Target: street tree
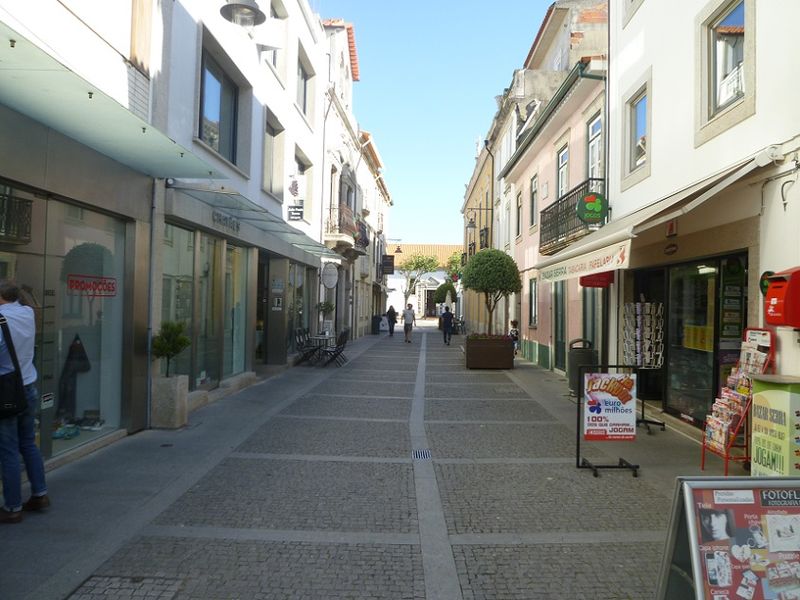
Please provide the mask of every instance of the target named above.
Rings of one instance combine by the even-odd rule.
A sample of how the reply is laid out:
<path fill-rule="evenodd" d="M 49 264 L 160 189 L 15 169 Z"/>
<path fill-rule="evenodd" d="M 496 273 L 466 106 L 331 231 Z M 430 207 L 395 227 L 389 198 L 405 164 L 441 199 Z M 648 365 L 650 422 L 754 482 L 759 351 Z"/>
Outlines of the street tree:
<path fill-rule="evenodd" d="M 461 253 L 457 250 L 448 258 L 445 267 L 448 277 L 451 281 L 455 282 L 461 279 L 463 270 L 463 267 L 461 263 Z"/>
<path fill-rule="evenodd" d="M 496 249 L 484 249 L 471 257 L 464 268 L 462 283 L 464 287 L 483 294 L 486 308 L 488 312 L 488 334 L 493 335 L 493 315 L 499 301 L 511 294 L 519 292 L 522 288 L 521 279 L 518 268 L 513 258 L 504 252 Z"/>
<path fill-rule="evenodd" d="M 427 273 L 433 272 L 439 268 L 439 263 L 436 257 L 428 255 L 414 254 L 397 266 L 397 270 L 402 273 L 405 279 L 405 286 L 403 290 L 404 300 L 404 306 L 408 304 L 408 299 L 411 295 L 416 293 L 417 286 L 422 276 Z"/>

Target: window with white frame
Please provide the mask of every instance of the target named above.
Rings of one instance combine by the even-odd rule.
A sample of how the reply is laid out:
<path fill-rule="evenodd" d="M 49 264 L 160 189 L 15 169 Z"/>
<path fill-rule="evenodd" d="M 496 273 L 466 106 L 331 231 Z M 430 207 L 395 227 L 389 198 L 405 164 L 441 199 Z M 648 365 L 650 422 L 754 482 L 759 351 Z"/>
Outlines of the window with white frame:
<path fill-rule="evenodd" d="M 516 237 L 520 237 L 522 234 L 523 210 L 522 192 L 517 193 L 516 212 Z"/>
<path fill-rule="evenodd" d="M 603 179 L 603 155 L 602 132 L 602 123 L 601 116 L 598 115 L 589 122 L 587 130 L 588 148 L 587 147 L 588 169 L 588 179 Z"/>
<path fill-rule="evenodd" d="M 629 146 L 628 152 L 629 158 L 629 170 L 633 171 L 643 166 L 647 160 L 648 134 L 648 97 L 646 87 L 629 102 L 630 135 L 628 140 Z"/>
<path fill-rule="evenodd" d="M 529 326 L 533 327 L 538 324 L 538 280 L 532 277 L 529 281 Z"/>
<path fill-rule="evenodd" d="M 199 138 L 208 146 L 232 163 L 236 163 L 236 147 L 238 100 L 238 88 L 233 81 L 207 51 L 203 51 L 200 108 Z"/>
<path fill-rule="evenodd" d="M 745 33 L 745 5 L 744 0 L 740 0 L 714 22 L 710 27 L 713 76 L 712 85 L 712 113 L 724 108 L 744 96 L 744 57 Z"/>
<path fill-rule="evenodd" d="M 557 193 L 559 199 L 568 192 L 569 178 L 569 146 L 565 146 L 557 152 Z"/>
<path fill-rule="evenodd" d="M 297 74 L 297 82 L 296 103 L 305 116 L 310 116 L 312 112 L 313 78 L 314 74 L 307 56 L 301 46 L 298 53 Z"/>
<path fill-rule="evenodd" d="M 530 181 L 530 226 L 536 226 L 538 214 L 538 176 L 533 176 Z"/>

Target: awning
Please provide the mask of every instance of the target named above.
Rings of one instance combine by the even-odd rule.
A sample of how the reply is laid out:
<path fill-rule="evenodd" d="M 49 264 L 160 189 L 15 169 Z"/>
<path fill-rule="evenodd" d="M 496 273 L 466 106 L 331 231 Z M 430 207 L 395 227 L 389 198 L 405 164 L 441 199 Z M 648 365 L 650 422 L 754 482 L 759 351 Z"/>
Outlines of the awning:
<path fill-rule="evenodd" d="M 139 117 L 62 64 L 6 23 L 0 22 L 0 97 L 0 103 L 135 170 L 153 177 L 189 177 L 194 178 L 225 177 L 221 173 Z M 5 14 L 0 11 L 0 17 L 5 18 Z"/>
<path fill-rule="evenodd" d="M 631 241 L 639 233 L 690 211 L 763 164 L 759 157 L 734 166 L 663 199 L 609 223 L 558 253 L 535 264 L 542 280 L 552 282 L 612 270 L 628 268 Z"/>
<path fill-rule="evenodd" d="M 233 190 L 214 189 L 197 185 L 178 182 L 170 182 L 167 187 L 181 192 L 211 207 L 224 211 L 227 215 L 248 223 L 260 231 L 283 241 L 298 249 L 313 255 L 328 262 L 341 263 L 341 256 L 331 250 L 324 245 L 311 238 L 306 234 L 290 225 L 279 216 L 275 215 Z"/>

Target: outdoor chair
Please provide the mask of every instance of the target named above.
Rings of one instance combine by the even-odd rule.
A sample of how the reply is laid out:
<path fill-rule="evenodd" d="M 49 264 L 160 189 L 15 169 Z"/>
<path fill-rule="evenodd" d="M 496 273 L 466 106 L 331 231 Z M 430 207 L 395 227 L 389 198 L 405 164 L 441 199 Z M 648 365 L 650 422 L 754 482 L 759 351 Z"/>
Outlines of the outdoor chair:
<path fill-rule="evenodd" d="M 308 334 L 308 330 L 299 327 L 296 331 L 296 351 L 301 355 L 295 364 L 295 366 L 307 361 L 312 362 L 316 361 L 320 352 L 321 348 L 312 343 Z"/>
<path fill-rule="evenodd" d="M 345 347 L 349 336 L 349 330 L 344 330 L 339 335 L 335 346 L 322 348 L 319 355 L 320 360 L 325 360 L 323 367 L 327 366 L 332 362 L 336 362 L 337 366 L 342 366 L 348 362 L 348 358 L 343 353 Z"/>

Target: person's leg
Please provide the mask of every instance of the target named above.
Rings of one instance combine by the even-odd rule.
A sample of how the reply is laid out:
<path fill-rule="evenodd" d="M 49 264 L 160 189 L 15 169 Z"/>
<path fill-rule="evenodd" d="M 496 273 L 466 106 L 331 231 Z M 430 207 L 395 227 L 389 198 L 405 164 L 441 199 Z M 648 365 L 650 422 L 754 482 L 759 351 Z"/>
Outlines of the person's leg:
<path fill-rule="evenodd" d="M 19 451 L 23 458 L 33 497 L 41 497 L 47 495 L 47 488 L 45 478 L 45 473 L 42 456 L 35 440 L 35 415 L 38 405 L 39 395 L 35 385 L 27 385 L 25 389 L 28 402 L 28 409 L 17 419 L 18 426 Z"/>
<path fill-rule="evenodd" d="M 0 463 L 2 467 L 2 476 L 4 505 L 5 509 L 14 511 L 20 510 L 22 505 L 21 492 L 21 469 L 19 453 L 18 428 L 16 417 L 0 418 Z"/>

